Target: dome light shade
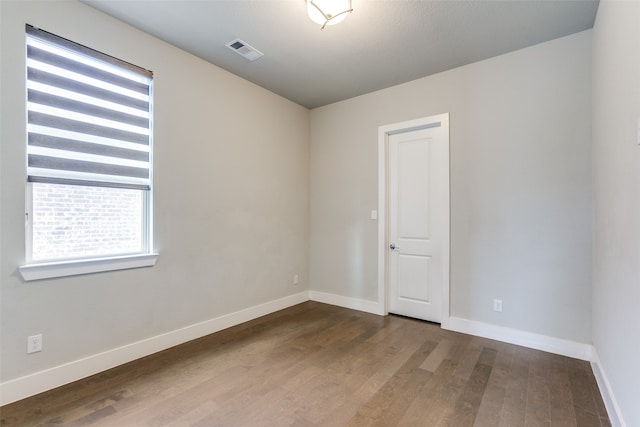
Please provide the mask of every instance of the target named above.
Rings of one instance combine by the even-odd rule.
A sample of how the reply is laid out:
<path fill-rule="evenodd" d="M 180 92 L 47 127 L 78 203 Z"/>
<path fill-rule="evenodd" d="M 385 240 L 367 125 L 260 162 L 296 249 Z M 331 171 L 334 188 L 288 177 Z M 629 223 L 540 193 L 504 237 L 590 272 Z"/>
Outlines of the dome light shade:
<path fill-rule="evenodd" d="M 324 29 L 326 25 L 333 25 L 343 21 L 352 10 L 351 0 L 306 0 L 307 4 L 307 11 L 310 19 L 323 27 L 320 29 Z"/>

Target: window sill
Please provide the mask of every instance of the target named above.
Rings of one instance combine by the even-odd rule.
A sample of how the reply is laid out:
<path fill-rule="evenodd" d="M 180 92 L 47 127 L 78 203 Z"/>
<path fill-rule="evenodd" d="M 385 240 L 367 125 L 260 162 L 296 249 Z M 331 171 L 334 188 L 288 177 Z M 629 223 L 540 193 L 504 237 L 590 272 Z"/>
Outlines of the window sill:
<path fill-rule="evenodd" d="M 158 253 L 148 254 L 79 260 L 56 262 L 30 264 L 18 267 L 24 281 L 30 281 L 51 278 L 94 273 L 100 272 L 154 266 L 159 255 Z"/>

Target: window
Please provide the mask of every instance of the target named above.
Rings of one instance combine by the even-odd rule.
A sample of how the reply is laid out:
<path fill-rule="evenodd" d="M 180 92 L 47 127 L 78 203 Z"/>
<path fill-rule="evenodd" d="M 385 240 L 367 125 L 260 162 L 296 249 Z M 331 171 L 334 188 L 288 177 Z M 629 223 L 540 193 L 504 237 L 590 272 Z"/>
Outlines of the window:
<path fill-rule="evenodd" d="M 41 30 L 27 25 L 27 245 L 27 265 L 20 268 L 25 279 L 49 277 L 148 265 L 155 262 L 155 255 L 151 253 L 151 194 L 152 148 L 151 139 L 152 73 L 146 70 Z"/>

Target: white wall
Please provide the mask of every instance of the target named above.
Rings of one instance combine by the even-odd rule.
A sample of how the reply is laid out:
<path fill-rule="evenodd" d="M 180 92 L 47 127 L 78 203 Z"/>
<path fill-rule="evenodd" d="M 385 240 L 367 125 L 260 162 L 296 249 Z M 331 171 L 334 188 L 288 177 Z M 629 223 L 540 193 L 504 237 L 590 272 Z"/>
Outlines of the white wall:
<path fill-rule="evenodd" d="M 600 367 L 608 379 L 612 396 L 617 403 L 619 412 L 627 426 L 640 426 L 640 358 L 640 149 L 637 139 L 640 116 L 640 2 L 601 1 L 593 32 L 593 148 L 594 228 L 593 283 L 593 342 L 601 363 Z"/>
<path fill-rule="evenodd" d="M 0 375 L 3 382 L 226 314 L 307 290 L 308 262 L 308 110 L 75 1 L 1 1 L 1 192 L 0 335 L 2 351 Z M 154 95 L 154 153 L 155 247 L 161 253 L 156 267 L 23 283 L 17 269 L 24 261 L 25 147 L 25 22 L 154 71 L 155 78 Z M 44 352 L 26 355 L 26 336 L 44 333 Z M 293 274 L 300 275 L 301 284 L 295 288 L 292 283 Z"/>
<path fill-rule="evenodd" d="M 591 158 L 590 153 L 591 73 L 591 31 L 587 31 L 317 109 L 311 111 L 311 214 L 310 289 L 373 302 L 377 297 L 377 224 L 370 219 L 370 211 L 377 208 L 377 126 L 448 112 L 450 116 L 451 172 L 451 315 L 583 343 L 591 343 Z M 500 314 L 492 311 L 492 298 L 502 298 L 505 310 Z"/>

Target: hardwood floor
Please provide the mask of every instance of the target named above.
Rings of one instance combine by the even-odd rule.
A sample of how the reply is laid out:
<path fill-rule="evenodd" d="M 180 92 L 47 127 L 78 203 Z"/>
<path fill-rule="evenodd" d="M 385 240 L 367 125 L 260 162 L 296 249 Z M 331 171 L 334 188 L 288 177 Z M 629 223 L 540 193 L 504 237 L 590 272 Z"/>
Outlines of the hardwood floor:
<path fill-rule="evenodd" d="M 499 342 L 443 330 L 437 325 L 397 316 L 382 317 L 313 302 L 307 302 L 127 364 L 42 394 L 0 408 L 1 426 L 294 426 L 574 426 L 585 427 L 610 425 L 589 363 Z"/>

